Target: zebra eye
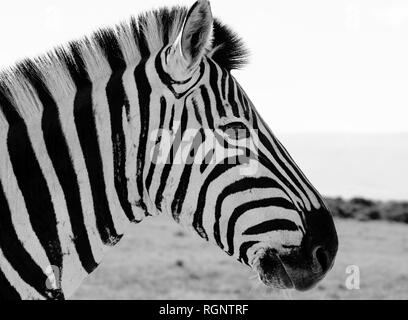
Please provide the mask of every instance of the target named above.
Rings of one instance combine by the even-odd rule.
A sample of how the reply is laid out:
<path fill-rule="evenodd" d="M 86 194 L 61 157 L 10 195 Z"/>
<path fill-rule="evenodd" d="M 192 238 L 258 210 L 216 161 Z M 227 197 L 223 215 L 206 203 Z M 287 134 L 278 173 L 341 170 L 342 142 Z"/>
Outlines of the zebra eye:
<path fill-rule="evenodd" d="M 238 140 L 241 139 L 250 137 L 250 134 L 249 130 L 246 126 L 246 125 L 241 122 L 236 121 L 238 122 L 233 122 L 223 125 L 219 125 L 219 129 L 223 131 L 229 138 Z"/>

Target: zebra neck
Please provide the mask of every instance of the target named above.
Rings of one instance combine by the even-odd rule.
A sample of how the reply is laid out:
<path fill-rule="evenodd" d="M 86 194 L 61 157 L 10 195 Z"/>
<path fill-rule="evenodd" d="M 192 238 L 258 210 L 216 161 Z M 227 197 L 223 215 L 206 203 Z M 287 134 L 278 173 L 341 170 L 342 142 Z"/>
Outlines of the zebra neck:
<path fill-rule="evenodd" d="M 158 211 L 150 204 L 145 185 L 145 179 L 149 165 L 149 133 L 157 127 L 154 107 L 160 109 L 160 97 L 152 94 L 151 81 L 154 71 L 148 71 L 144 62 L 119 69 L 101 55 L 90 55 L 83 53 L 74 56 L 75 60 L 66 64 L 57 63 L 43 66 L 40 71 L 43 77 L 34 72 L 27 72 L 24 78 L 11 78 L 5 85 L 10 95 L 0 94 L 0 213 L 0 222 L 7 232 L 7 238 L 0 238 L 0 280 L 6 279 L 7 286 L 0 287 L 0 296 L 6 288 L 23 298 L 52 298 L 69 297 L 85 278 L 100 262 L 107 249 L 119 241 L 131 221 L 140 221 L 148 213 L 153 214 Z"/>

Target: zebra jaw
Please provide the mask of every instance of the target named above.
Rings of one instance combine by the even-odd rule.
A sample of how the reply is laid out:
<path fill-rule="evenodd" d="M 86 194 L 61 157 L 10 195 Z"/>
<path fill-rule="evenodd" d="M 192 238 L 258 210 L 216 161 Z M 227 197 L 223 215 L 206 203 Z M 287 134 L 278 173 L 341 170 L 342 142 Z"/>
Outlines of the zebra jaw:
<path fill-rule="evenodd" d="M 276 251 L 271 249 L 267 249 L 257 253 L 252 264 L 253 269 L 257 272 L 260 280 L 264 285 L 278 289 L 290 289 L 295 288 L 293 281 L 286 269 L 284 264 Z"/>

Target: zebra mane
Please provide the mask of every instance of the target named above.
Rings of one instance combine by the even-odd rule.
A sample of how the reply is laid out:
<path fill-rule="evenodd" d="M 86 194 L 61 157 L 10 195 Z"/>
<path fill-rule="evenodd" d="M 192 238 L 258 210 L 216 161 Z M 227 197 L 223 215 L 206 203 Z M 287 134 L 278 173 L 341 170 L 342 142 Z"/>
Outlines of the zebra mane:
<path fill-rule="evenodd" d="M 162 8 L 141 14 L 115 26 L 100 29 L 91 35 L 56 48 L 38 57 L 24 60 L 0 73 L 0 111 L 6 99 L 13 102 L 18 113 L 22 116 L 33 112 L 32 107 L 27 111 L 24 105 L 19 104 L 17 100 L 37 100 L 33 95 L 33 83 L 48 89 L 53 88 L 54 94 L 58 93 L 57 100 L 63 99 L 66 94 L 73 91 L 72 72 L 78 71 L 78 65 L 83 64 L 84 60 L 92 61 L 91 65 L 82 65 L 89 72 L 91 67 L 95 67 L 96 78 L 103 77 L 110 72 L 109 66 L 104 61 L 108 60 L 111 68 L 123 68 L 127 66 L 137 65 L 141 59 L 147 58 L 151 52 L 156 52 L 165 45 L 174 41 L 181 30 L 188 11 L 187 7 L 176 6 L 171 8 Z M 221 66 L 229 70 L 241 68 L 246 64 L 248 53 L 240 37 L 224 24 L 215 18 L 213 25 L 213 34 L 211 48 L 207 48 L 207 54 Z M 5 123 L 4 115 L 0 112 L 0 126 Z"/>

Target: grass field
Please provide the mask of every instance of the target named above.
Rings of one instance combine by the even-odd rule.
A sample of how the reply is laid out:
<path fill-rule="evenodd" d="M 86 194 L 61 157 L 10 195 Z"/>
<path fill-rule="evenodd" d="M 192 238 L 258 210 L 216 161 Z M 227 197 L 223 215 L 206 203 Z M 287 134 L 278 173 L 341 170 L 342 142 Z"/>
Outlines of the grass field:
<path fill-rule="evenodd" d="M 260 284 L 251 270 L 232 259 L 220 250 L 186 231 L 165 217 L 150 218 L 138 225 L 132 225 L 122 241 L 108 253 L 100 266 L 84 283 L 72 298 L 79 299 L 291 299 L 408 299 L 408 224 L 383 221 L 360 221 L 349 219 L 335 219 L 339 237 L 339 250 L 334 267 L 327 277 L 314 288 L 308 292 L 284 291 L 274 291 Z M 345 284 L 347 275 L 346 270 L 347 265 L 357 265 L 360 270 L 360 290 L 347 290 Z"/>

